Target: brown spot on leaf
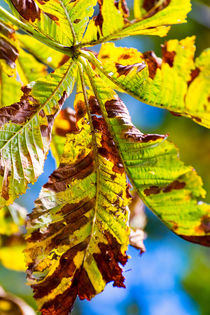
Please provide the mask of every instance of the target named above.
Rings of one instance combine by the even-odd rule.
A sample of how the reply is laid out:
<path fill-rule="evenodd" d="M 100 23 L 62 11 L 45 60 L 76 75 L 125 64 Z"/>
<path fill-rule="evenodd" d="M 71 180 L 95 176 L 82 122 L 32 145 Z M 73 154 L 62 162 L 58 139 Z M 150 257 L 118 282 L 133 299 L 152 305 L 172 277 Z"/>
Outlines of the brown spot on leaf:
<path fill-rule="evenodd" d="M 210 216 L 207 215 L 202 218 L 200 227 L 206 234 L 209 233 L 210 233 Z"/>
<path fill-rule="evenodd" d="M 126 60 L 130 58 L 132 56 L 129 54 L 122 54 L 120 57 L 120 59 L 125 59 Z"/>
<path fill-rule="evenodd" d="M 80 19 L 75 19 L 73 22 L 73 23 L 77 24 L 82 20 Z"/>
<path fill-rule="evenodd" d="M 63 105 L 65 101 L 68 96 L 67 92 L 65 91 L 64 91 L 62 96 L 58 102 L 59 106 L 62 107 L 62 105 Z"/>
<path fill-rule="evenodd" d="M 11 68 L 15 68 L 15 62 L 19 54 L 18 50 L 12 45 L 2 37 L 0 37 L 0 59 L 4 59 Z"/>
<path fill-rule="evenodd" d="M 191 118 L 199 123 L 202 122 L 202 119 L 198 117 L 191 115 Z"/>
<path fill-rule="evenodd" d="M 61 25 L 60 24 L 59 22 L 58 24 L 59 18 L 49 13 L 45 12 L 43 13 L 49 17 L 49 18 L 55 22 L 56 22 L 57 25 Z"/>
<path fill-rule="evenodd" d="M 125 287 L 124 282 L 124 278 L 122 274 L 122 270 L 118 263 L 122 264 L 124 266 L 126 263 L 128 258 L 127 255 L 123 255 L 121 252 L 120 245 L 114 237 L 107 231 L 104 232 L 108 242 L 108 244 L 99 243 L 98 246 L 100 249 L 101 253 L 99 254 L 95 254 L 93 255 L 95 260 L 96 260 L 98 267 L 103 277 L 107 284 L 108 283 L 114 280 L 114 282 L 113 286 L 122 287 L 126 288 Z"/>
<path fill-rule="evenodd" d="M 75 132 L 78 130 L 76 124 L 76 118 L 75 113 L 71 108 L 67 108 L 63 110 L 62 110 L 56 118 L 55 125 L 55 133 L 60 136 L 65 137 L 67 133 Z M 66 129 L 66 123 L 65 125 L 65 129 L 62 124 L 63 120 L 64 121 L 68 124 L 68 127 Z M 59 122 L 60 120 L 60 124 Z"/>
<path fill-rule="evenodd" d="M 101 10 L 102 4 L 99 3 L 99 14 L 95 17 L 93 18 L 95 22 L 95 25 L 96 27 L 99 26 L 100 31 L 103 36 L 102 25 L 103 27 L 103 18 Z M 100 38 L 100 34 L 97 32 L 97 37 L 99 37 L 99 38 L 96 39 L 99 39 Z"/>
<path fill-rule="evenodd" d="M 47 302 L 43 305 L 41 311 L 42 315 L 65 315 L 69 314 L 69 311 L 71 311 L 75 300 L 77 295 L 77 293 L 76 288 L 70 288 L 63 293 L 56 296 L 54 299 Z"/>
<path fill-rule="evenodd" d="M 48 137 L 50 140 L 52 128 L 54 121 L 55 117 L 55 113 L 54 115 L 48 115 L 46 116 L 47 120 L 47 125 L 41 125 L 40 128 L 41 133 L 43 137 Z"/>
<path fill-rule="evenodd" d="M 176 190 L 183 189 L 186 185 L 186 183 L 185 182 L 181 182 L 177 180 L 175 180 L 175 181 L 171 183 L 171 184 L 161 190 L 165 193 L 166 193 L 170 192 L 175 189 Z"/>
<path fill-rule="evenodd" d="M 58 286 L 61 281 L 63 277 L 69 277 L 73 276 L 75 269 L 76 271 L 76 267 L 74 264 L 73 260 L 76 255 L 79 251 L 84 251 L 86 248 L 88 244 L 88 239 L 86 239 L 86 240 L 71 248 L 61 256 L 60 260 L 60 264 L 52 275 L 45 279 L 46 280 L 41 283 L 39 283 L 31 286 L 34 292 L 34 297 L 37 298 L 41 298 L 45 296 Z M 32 271 L 36 271 L 36 268 L 35 270 Z M 68 236 L 69 238 L 69 233 Z M 70 287 L 70 282 L 69 285 Z"/>
<path fill-rule="evenodd" d="M 53 223 L 49 225 L 44 233 L 41 232 L 40 229 L 35 230 L 31 235 L 30 238 L 27 238 L 27 242 L 33 242 L 46 240 L 48 238 L 51 238 L 51 247 L 53 249 L 55 246 L 55 242 L 61 242 L 64 240 L 70 245 L 69 234 L 78 228 L 79 223 L 81 228 L 82 224 L 81 218 L 85 224 L 84 218 L 84 214 L 90 210 L 94 208 L 95 203 L 94 199 L 90 200 L 83 200 L 78 203 L 72 204 L 67 204 L 57 213 L 61 213 L 63 216 L 63 220 L 58 222 Z M 29 216 L 30 220 L 32 221 L 36 220 L 36 216 L 35 218 L 32 212 Z M 54 234 L 58 234 L 56 238 L 52 238 Z M 64 237 L 65 234 L 68 237 Z M 60 245 L 61 243 L 57 244 Z"/>
<path fill-rule="evenodd" d="M 106 123 L 103 117 L 98 117 L 94 115 L 96 114 L 98 115 L 100 108 L 101 107 L 97 107 L 97 101 L 94 97 L 92 100 L 92 107 L 94 114 L 91 112 L 93 125 L 96 132 L 99 131 L 101 132 L 101 147 L 98 149 L 98 153 L 105 158 L 113 162 L 113 166 L 112 171 L 118 173 L 123 174 L 124 172 L 124 167 L 113 139 L 109 131 Z"/>
<path fill-rule="evenodd" d="M 124 13 L 124 17 L 129 17 L 129 11 L 126 0 L 121 0 L 122 9 Z"/>
<path fill-rule="evenodd" d="M 138 142 L 146 143 L 151 141 L 155 141 L 154 142 L 161 139 L 165 139 L 167 136 L 168 135 L 150 134 L 144 134 L 139 131 L 136 127 L 132 126 L 128 126 L 126 131 L 126 129 L 123 130 L 122 138 L 123 138 L 127 139 L 131 141 Z"/>
<path fill-rule="evenodd" d="M 126 0 L 117 0 L 116 2 L 115 0 L 115 5 L 118 10 L 119 10 L 120 6 L 121 6 L 123 14 L 124 19 L 125 18 L 129 17 L 129 13 L 130 15 Z"/>
<path fill-rule="evenodd" d="M 147 18 L 153 16 L 153 15 L 167 7 L 171 1 L 172 0 L 167 0 L 161 1 L 161 3 L 162 4 L 158 4 L 160 1 L 158 0 L 144 0 L 143 4 L 143 8 L 148 12 L 147 17 L 146 15 Z"/>
<path fill-rule="evenodd" d="M 127 108 L 123 102 L 120 98 L 115 98 L 117 99 L 111 99 L 113 100 L 106 101 L 105 106 L 107 111 L 108 117 L 109 118 L 113 118 L 118 117 L 123 119 L 126 120 L 130 121 L 130 116 L 128 111 Z"/>
<path fill-rule="evenodd" d="M 66 164 L 62 165 L 62 163 L 57 170 L 55 170 L 49 178 L 48 183 L 44 184 L 44 188 L 47 188 L 56 192 L 65 191 L 65 190 L 72 179 L 82 179 L 86 177 L 93 172 L 94 166 L 93 158 L 91 153 L 85 157 L 82 157 L 73 164 L 71 165 Z"/>
<path fill-rule="evenodd" d="M 9 200 L 9 176 L 11 175 L 11 171 L 9 169 L 7 165 L 5 165 L 5 169 L 4 173 L 3 182 L 1 193 L 1 195 L 5 200 Z"/>
<path fill-rule="evenodd" d="M 96 295 L 96 292 L 89 278 L 87 273 L 83 267 L 82 269 L 79 273 L 78 271 L 79 279 L 81 281 L 77 282 L 76 276 L 75 279 L 75 285 L 78 285 L 78 294 L 81 300 L 87 299 L 88 300 L 92 300 L 90 299 Z"/>
<path fill-rule="evenodd" d="M 16 9 L 23 18 L 29 21 L 30 19 L 33 23 L 36 19 L 40 19 L 40 14 L 41 12 L 38 6 L 34 0 L 11 0 L 11 1 Z"/>
<path fill-rule="evenodd" d="M 15 31 L 12 27 L 5 24 L 1 21 L 0 22 L 0 33 L 4 35 L 9 38 L 14 38 Z"/>
<path fill-rule="evenodd" d="M 55 296 L 55 298 L 45 303 L 42 308 L 42 314 L 59 314 L 64 315 L 68 314 L 72 307 L 77 295 L 79 295 L 80 299 L 86 299 L 90 300 L 96 293 L 94 288 L 89 278 L 87 273 L 83 267 L 77 268 L 74 263 L 74 258 L 78 252 L 85 252 L 89 241 L 89 237 L 86 240 L 79 244 L 73 247 L 61 256 L 60 260 L 60 264 L 52 275 L 39 284 L 32 286 L 35 294 L 35 298 L 40 298 L 47 295 L 54 289 L 58 286 L 63 278 L 69 278 L 73 282 L 69 281 L 69 288 L 64 292 Z"/>
<path fill-rule="evenodd" d="M 20 102 L 15 103 L 9 106 L 1 108 L 0 111 L 0 127 L 5 124 L 10 122 L 12 123 L 19 124 L 23 124 L 32 116 L 36 113 L 38 108 L 39 108 L 39 104 L 32 96 L 27 93 L 22 96 Z"/>
<path fill-rule="evenodd" d="M 178 235 L 187 241 L 198 244 L 204 246 L 210 247 L 210 235 L 198 236 L 192 236 L 194 235 L 189 236 L 183 235 Z"/>
<path fill-rule="evenodd" d="M 99 58 L 103 59 L 106 59 L 110 57 L 110 56 L 106 54 L 107 55 L 103 55 Z"/>
<path fill-rule="evenodd" d="M 76 119 L 77 121 L 84 117 L 86 114 L 86 107 L 84 101 L 80 100 L 77 103 L 76 101 L 75 107 L 76 115 Z"/>
<path fill-rule="evenodd" d="M 60 67 L 66 63 L 70 58 L 69 56 L 65 55 L 64 55 L 60 62 L 59 61 L 58 67 Z"/>
<path fill-rule="evenodd" d="M 62 315 L 66 315 L 71 311 L 72 307 L 77 295 L 79 295 L 80 299 L 85 299 L 85 298 L 89 300 L 94 296 L 96 295 L 96 292 L 88 276 L 86 271 L 84 269 L 80 269 L 76 271 L 71 287 L 64 292 L 64 293 L 57 295 L 55 299 L 48 302 L 43 305 L 42 310 L 42 314 L 45 315 L 58 315 L 56 314 Z"/>
<path fill-rule="evenodd" d="M 118 63 L 115 64 L 118 74 L 120 75 L 118 76 L 124 75 L 128 75 L 130 71 L 134 68 L 136 68 L 136 71 L 137 73 L 141 71 L 146 67 L 145 63 L 138 63 L 131 65 L 124 66 Z"/>
<path fill-rule="evenodd" d="M 153 51 L 148 51 L 143 54 L 143 58 L 144 57 L 146 64 L 147 62 L 149 73 L 149 77 L 153 79 L 154 79 L 157 69 L 161 67 L 161 63 L 162 63 L 161 59 L 157 57 Z"/>
<path fill-rule="evenodd" d="M 99 105 L 98 102 L 97 98 L 94 96 L 90 96 L 89 100 L 88 101 L 90 106 L 91 114 L 94 115 L 102 115 L 102 113 Z"/>
<path fill-rule="evenodd" d="M 151 187 L 144 190 L 145 195 L 148 196 L 152 195 L 153 194 L 159 194 L 161 192 L 161 188 L 157 186 L 151 186 Z"/>
<path fill-rule="evenodd" d="M 39 114 L 43 119 L 45 116 L 45 114 L 43 108 L 39 113 Z"/>
<path fill-rule="evenodd" d="M 188 83 L 188 86 L 192 83 L 199 74 L 200 73 L 200 69 L 199 68 L 195 68 L 195 69 L 191 71 L 191 78 Z"/>
<path fill-rule="evenodd" d="M 183 189 L 186 185 L 186 183 L 175 180 L 175 181 L 165 187 L 162 187 L 162 188 L 158 186 L 152 186 L 144 190 L 145 195 L 148 196 L 152 195 L 153 194 L 158 194 L 162 192 L 165 193 L 171 192 L 172 190 L 176 190 Z"/>
<path fill-rule="evenodd" d="M 163 45 L 162 46 L 162 52 L 163 56 L 162 58 L 162 62 L 165 63 L 169 64 L 170 67 L 173 67 L 174 59 L 176 55 L 176 52 L 174 51 L 169 52 L 167 49 L 167 44 Z"/>
<path fill-rule="evenodd" d="M 181 117 L 182 115 L 178 113 L 171 111 L 170 112 L 171 114 L 177 117 Z"/>

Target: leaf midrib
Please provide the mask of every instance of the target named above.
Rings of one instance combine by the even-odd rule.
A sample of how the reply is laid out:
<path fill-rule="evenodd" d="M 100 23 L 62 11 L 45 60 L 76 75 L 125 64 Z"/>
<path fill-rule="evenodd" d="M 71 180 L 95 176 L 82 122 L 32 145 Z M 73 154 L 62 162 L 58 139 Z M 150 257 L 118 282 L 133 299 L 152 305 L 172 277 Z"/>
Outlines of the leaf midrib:
<path fill-rule="evenodd" d="M 79 69 L 82 86 L 85 103 L 88 115 L 90 125 L 92 140 L 93 144 L 94 158 L 95 162 L 96 180 L 96 193 L 94 211 L 94 217 L 93 215 L 91 230 L 90 235 L 90 239 L 87 246 L 85 250 L 84 257 L 81 266 L 82 269 L 83 267 L 88 253 L 88 249 L 90 245 L 92 239 L 95 226 L 96 222 L 99 196 L 100 178 L 100 168 L 98 155 L 99 155 L 97 146 L 97 142 L 93 125 L 90 111 L 89 106 L 86 89 L 85 85 L 85 81 L 83 71 L 83 66 L 80 62 L 78 66 Z"/>
<path fill-rule="evenodd" d="M 74 46 L 78 44 L 78 42 L 76 34 L 71 20 L 67 9 L 62 0 L 59 0 L 59 4 L 60 3 L 62 8 L 63 8 L 66 18 L 69 24 L 70 29 L 72 34 L 73 40 L 73 45 L 71 46 Z"/>

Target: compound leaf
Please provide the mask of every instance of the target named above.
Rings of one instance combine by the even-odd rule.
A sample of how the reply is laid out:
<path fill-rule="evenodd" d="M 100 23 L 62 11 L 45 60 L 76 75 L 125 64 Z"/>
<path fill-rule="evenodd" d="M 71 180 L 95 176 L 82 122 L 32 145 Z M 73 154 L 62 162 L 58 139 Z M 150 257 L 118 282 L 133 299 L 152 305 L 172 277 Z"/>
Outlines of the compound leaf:
<path fill-rule="evenodd" d="M 134 20 L 128 20 L 129 11 L 125 0 L 116 2 L 113 0 L 78 0 L 74 1 L 58 0 L 40 1 L 30 0 L 30 9 L 25 1 L 9 0 L 8 1 L 14 13 L 21 20 L 26 24 L 25 30 L 32 33 L 50 45 L 58 46 L 62 44 L 62 48 L 67 48 L 73 46 L 81 47 L 93 45 L 104 41 L 113 40 L 131 35 L 152 35 L 165 36 L 169 30 L 171 25 L 186 22 L 186 14 L 191 10 L 190 0 L 186 0 L 181 2 L 177 0 L 161 1 L 157 4 L 153 1 L 144 1 L 142 8 L 145 8 L 146 14 Z M 98 15 L 92 17 L 97 2 L 99 6 L 99 11 Z M 6 17 L 6 13 L 2 11 L 2 16 Z M 28 30 L 27 25 L 30 26 Z"/>
<path fill-rule="evenodd" d="M 58 169 L 54 171 L 42 190 L 27 224 L 27 244 L 26 255 L 28 267 L 28 279 L 34 291 L 34 295 L 43 314 L 68 314 L 77 295 L 82 299 L 90 299 L 102 291 L 108 282 L 114 281 L 114 286 L 124 287 L 124 278 L 119 263 L 123 265 L 127 262 L 126 250 L 129 240 L 129 235 L 127 207 L 128 202 L 126 176 L 119 156 L 114 145 L 113 140 L 102 117 L 94 95 L 87 90 L 83 81 L 83 94 L 79 87 L 75 102 L 77 122 L 77 130 L 67 134 L 67 139 Z"/>

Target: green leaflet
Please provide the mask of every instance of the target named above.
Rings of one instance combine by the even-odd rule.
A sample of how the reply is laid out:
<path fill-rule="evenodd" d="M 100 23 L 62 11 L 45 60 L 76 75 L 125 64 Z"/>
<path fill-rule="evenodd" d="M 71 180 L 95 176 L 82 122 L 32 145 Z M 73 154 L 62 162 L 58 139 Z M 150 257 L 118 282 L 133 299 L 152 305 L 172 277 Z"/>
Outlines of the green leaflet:
<path fill-rule="evenodd" d="M 136 128 L 133 125 L 126 107 L 113 90 L 109 88 L 99 76 L 97 76 L 87 62 L 86 69 L 88 72 L 91 85 L 113 137 L 120 151 L 121 157 L 126 171 L 133 185 L 137 190 L 140 197 L 157 216 L 173 231 L 180 236 L 190 241 L 209 246 L 210 244 L 210 233 L 209 229 L 210 215 L 210 205 L 203 203 L 198 199 L 205 197 L 205 191 L 202 187 L 202 182 L 200 178 L 191 167 L 186 167 L 179 159 L 176 147 L 171 143 L 166 140 L 166 136 L 156 135 L 144 135 Z"/>
<path fill-rule="evenodd" d="M 24 24 L 10 16 L 2 9 L 0 13 L 4 18 L 10 19 L 11 22 L 22 28 L 29 33 L 31 33 L 38 39 L 60 51 L 72 55 L 71 46 L 74 45 L 78 47 L 90 46 L 104 41 L 113 40 L 131 35 L 152 35 L 165 36 L 170 29 L 170 25 L 182 23 L 186 22 L 186 14 L 191 10 L 190 0 L 186 0 L 181 2 L 177 0 L 170 0 L 163 3 L 158 9 L 152 8 L 151 13 L 149 10 L 146 15 L 130 22 L 127 18 L 129 14 L 125 0 L 114 2 L 114 0 L 105 0 L 101 1 L 93 0 L 78 0 L 69 2 L 65 0 L 50 0 L 46 2 L 40 2 L 31 1 L 30 10 L 27 9 L 27 5 L 23 0 L 19 1 L 15 0 L 8 0 L 13 12 L 20 19 L 24 20 Z M 100 9 L 99 15 L 94 17 L 89 21 L 93 14 L 95 5 L 98 2 Z"/>
<path fill-rule="evenodd" d="M 11 26 L 4 23 L 0 20 L 0 108 L 8 105 L 19 100 L 21 94 L 20 89 L 21 85 L 20 82 L 17 82 L 16 77 L 17 75 L 15 65 L 16 65 L 16 61 L 18 57 L 18 47 L 15 36 L 15 30 Z M 11 93 L 12 90 L 15 93 Z M 7 87 L 10 86 L 10 89 Z"/>
<path fill-rule="evenodd" d="M 27 224 L 27 243 L 26 256 L 28 267 L 28 279 L 34 291 L 34 295 L 43 314 L 60 314 L 67 315 L 72 306 L 77 295 L 82 299 L 90 299 L 102 291 L 108 282 L 114 281 L 114 286 L 124 287 L 122 272 L 119 263 L 123 265 L 128 261 L 125 251 L 127 250 L 129 229 L 127 225 L 127 206 L 128 202 L 126 178 L 124 170 L 112 139 L 98 107 L 94 95 L 86 90 L 85 84 L 82 78 L 83 95 L 79 87 L 75 102 L 77 122 L 77 130 L 67 134 L 67 139 L 58 169 L 54 171 L 42 190 Z"/>
<path fill-rule="evenodd" d="M 18 16 L 20 19 L 24 19 L 24 24 L 31 26 L 41 34 L 41 36 L 45 36 L 49 41 L 56 42 L 59 44 L 67 46 L 71 46 L 74 44 L 78 44 L 81 40 L 89 19 L 93 14 L 93 8 L 96 4 L 97 0 L 78 0 L 74 1 L 60 0 L 51 0 L 44 2 L 39 1 L 35 2 L 34 0 L 30 1 L 26 1 L 8 0 L 14 14 Z M 30 5 L 30 9 L 26 8 Z"/>
<path fill-rule="evenodd" d="M 21 90 L 21 86 L 27 84 L 31 81 L 38 79 L 38 78 L 47 74 L 46 66 L 40 63 L 32 56 L 28 53 L 21 49 L 14 29 L 8 23 L 8 25 L 0 21 L 0 44 L 1 48 L 0 59 L 0 73 L 1 77 L 0 84 L 0 108 L 5 107 L 19 101 L 22 94 Z"/>
<path fill-rule="evenodd" d="M 15 75 L 13 76 L 8 76 L 3 70 L 1 66 L 1 61 L 0 64 L 0 108 L 1 108 L 15 102 L 19 100 L 21 95 L 21 91 L 20 89 L 21 85 L 20 82 L 17 81 Z M 10 86 L 11 91 L 6 87 Z M 10 92 L 13 91 L 13 93 Z"/>
<path fill-rule="evenodd" d="M 137 19 L 141 19 L 149 17 L 154 15 L 163 10 L 165 10 L 164 14 L 165 13 L 169 13 L 171 11 L 167 9 L 168 6 L 178 13 L 179 10 L 180 14 L 183 14 L 182 9 L 187 5 L 183 2 L 185 1 L 180 1 L 160 0 L 134 0 L 134 17 Z"/>
<path fill-rule="evenodd" d="M 96 63 L 97 67 L 117 86 L 142 101 L 151 105 L 165 108 L 178 115 L 189 117 L 198 123 L 210 129 L 210 74 L 210 50 L 205 50 L 195 61 L 193 60 L 195 51 L 194 42 L 194 36 L 180 41 L 176 40 L 171 40 L 165 43 L 162 49 L 163 53 L 162 59 L 156 57 L 153 52 L 140 53 L 135 49 L 129 48 L 115 47 L 113 43 L 103 44 L 98 57 L 102 64 Z"/>
<path fill-rule="evenodd" d="M 48 75 L 47 74 L 47 67 L 44 65 L 38 62 L 31 54 L 27 53 L 22 49 L 20 49 L 19 52 L 19 56 L 17 62 L 17 71 L 21 81 L 22 85 L 27 85 L 29 82 L 38 80 L 40 77 Z"/>
<path fill-rule="evenodd" d="M 169 25 L 182 23 L 186 22 L 186 14 L 191 10 L 190 0 L 184 1 L 174 0 L 164 1 L 160 1 L 165 3 L 157 10 L 154 8 L 145 15 L 138 18 L 132 21 L 130 21 L 126 18 L 128 13 L 127 9 L 124 4 L 124 16 L 117 3 L 115 6 L 113 0 L 103 0 L 100 9 L 99 15 L 89 23 L 86 34 L 84 36 L 81 46 L 88 45 L 92 45 L 99 42 L 114 40 L 131 35 L 152 35 L 165 36 L 170 29 Z M 143 1 L 146 3 L 154 4 L 154 1 Z"/>
<path fill-rule="evenodd" d="M 34 38 L 28 35 L 21 34 L 17 34 L 17 37 L 22 48 L 27 49 L 32 55 L 43 63 L 49 66 L 54 69 L 55 69 L 64 64 L 69 58 L 63 54 L 43 44 Z"/>
<path fill-rule="evenodd" d="M 1 208 L 0 215 L 0 262 L 4 267 L 18 271 L 25 271 L 26 269 L 24 258 L 23 250 L 25 249 L 25 243 L 23 235 L 26 216 L 27 213 L 26 210 L 17 204 L 14 203 L 13 205 L 6 207 Z"/>
<path fill-rule="evenodd" d="M 20 102 L 14 104 L 0 109 L 0 155 L 1 159 L 0 168 L 0 180 L 1 190 L 0 203 L 1 207 L 11 204 L 20 194 L 24 193 L 27 187 L 28 183 L 34 183 L 37 178 L 41 173 L 43 168 L 45 158 L 49 148 L 51 136 L 51 131 L 54 119 L 58 112 L 66 97 L 73 90 L 76 65 L 72 62 L 68 62 L 63 66 L 52 74 L 50 74 L 44 78 L 37 81 L 33 85 L 23 88 L 23 95 Z"/>

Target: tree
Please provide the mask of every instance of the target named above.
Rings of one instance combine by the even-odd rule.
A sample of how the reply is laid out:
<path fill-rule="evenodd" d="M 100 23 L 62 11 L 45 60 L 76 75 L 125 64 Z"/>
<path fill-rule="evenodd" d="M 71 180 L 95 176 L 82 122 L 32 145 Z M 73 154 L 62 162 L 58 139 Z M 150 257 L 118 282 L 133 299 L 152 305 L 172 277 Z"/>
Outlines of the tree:
<path fill-rule="evenodd" d="M 201 179 L 192 167 L 183 165 L 175 146 L 167 140 L 167 135 L 144 134 L 133 125 L 127 109 L 116 91 L 123 91 L 148 104 L 167 109 L 176 115 L 185 116 L 206 127 L 210 128 L 209 92 L 210 50 L 206 50 L 194 61 L 194 37 L 189 37 L 180 41 L 171 39 L 162 46 L 162 58 L 157 57 L 152 50 L 142 53 L 132 48 L 116 47 L 111 41 L 131 35 L 150 35 L 165 36 L 173 24 L 186 22 L 186 14 L 190 11 L 190 1 L 172 1 L 134 0 L 134 19 L 129 21 L 129 11 L 125 0 L 74 0 L 68 1 L 8 0 L 12 14 L 0 7 L 0 47 L 1 90 L 0 127 L 0 169 L 1 191 L 0 201 L 3 214 L 4 224 L 8 224 L 6 212 L 11 210 L 18 214 L 18 206 L 11 206 L 17 197 L 25 192 L 29 183 L 34 183 L 42 172 L 45 159 L 50 147 L 58 166 L 42 189 L 33 211 L 28 217 L 25 254 L 28 268 L 27 275 L 42 314 L 68 314 L 77 296 L 83 299 L 90 299 L 102 291 L 108 282 L 113 281 L 115 286 L 124 287 L 124 279 L 120 265 L 126 265 L 127 257 L 126 252 L 131 231 L 128 225 L 131 188 L 136 191 L 145 204 L 175 233 L 186 240 L 206 246 L 210 246 L 210 206 L 200 200 L 206 196 Z M 61 109 L 64 102 L 74 89 L 76 83 L 75 111 Z M 142 250 L 142 238 L 138 231 L 132 231 L 130 243 Z M 103 43 L 98 54 L 88 48 Z M 55 70 L 48 74 L 49 67 Z M 20 231 L 21 245 L 23 240 Z"/>

